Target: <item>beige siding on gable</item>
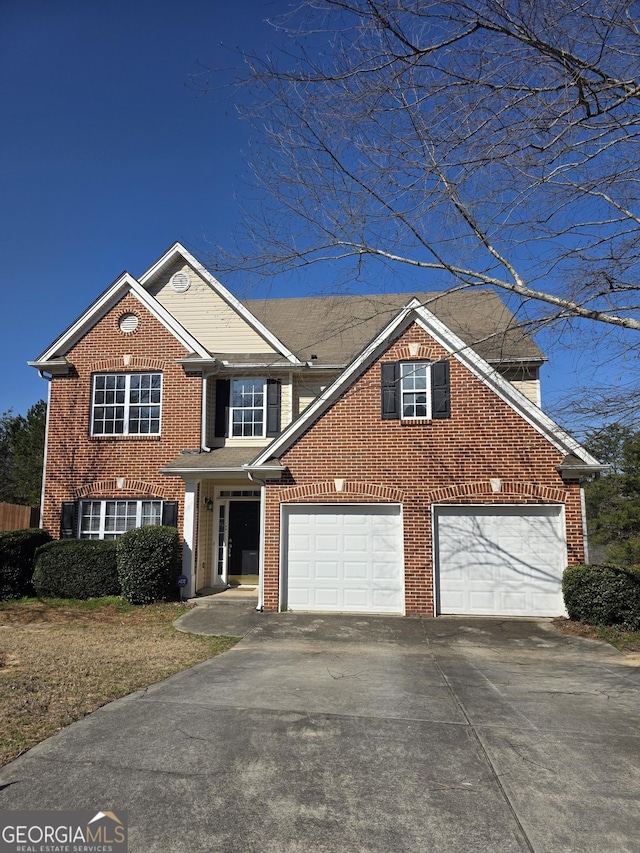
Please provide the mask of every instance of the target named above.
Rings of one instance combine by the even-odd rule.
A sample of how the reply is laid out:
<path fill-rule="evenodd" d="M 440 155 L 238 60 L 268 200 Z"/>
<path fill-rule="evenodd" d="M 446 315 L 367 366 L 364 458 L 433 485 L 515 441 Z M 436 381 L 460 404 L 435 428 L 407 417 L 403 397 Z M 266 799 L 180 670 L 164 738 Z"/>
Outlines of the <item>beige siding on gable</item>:
<path fill-rule="evenodd" d="M 295 418 L 307 408 L 337 376 L 337 371 L 327 372 L 312 375 L 306 374 L 295 376 L 293 388 L 293 414 Z"/>
<path fill-rule="evenodd" d="M 150 289 L 150 293 L 202 344 L 211 352 L 238 353 L 260 353 L 275 352 L 272 346 L 260 335 L 198 275 L 190 265 L 181 260 L 169 268 Z M 170 283 L 171 277 L 178 271 L 186 273 L 192 282 L 189 290 L 184 293 L 176 293 Z"/>
<path fill-rule="evenodd" d="M 541 406 L 540 388 L 540 384 L 538 380 L 512 380 L 511 383 L 514 387 L 522 393 L 532 402 L 539 407 Z"/>

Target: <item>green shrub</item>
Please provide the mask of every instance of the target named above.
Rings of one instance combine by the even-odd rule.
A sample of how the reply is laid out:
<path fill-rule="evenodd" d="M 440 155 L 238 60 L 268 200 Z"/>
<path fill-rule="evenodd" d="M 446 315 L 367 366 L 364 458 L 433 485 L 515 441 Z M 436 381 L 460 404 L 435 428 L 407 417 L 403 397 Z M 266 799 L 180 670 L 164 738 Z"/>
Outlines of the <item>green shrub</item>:
<path fill-rule="evenodd" d="M 121 536 L 117 542 L 118 573 L 124 597 L 133 604 L 146 604 L 156 601 L 177 598 L 178 554 L 179 534 L 175 528 L 160 526 L 146 526 L 131 530 Z"/>
<path fill-rule="evenodd" d="M 117 573 L 116 544 L 115 540 L 88 540 L 64 539 L 50 542 L 39 549 L 36 555 L 33 583 L 37 594 L 42 597 L 77 599 L 84 599 L 115 595 L 120 595 L 121 591 Z"/>
<path fill-rule="evenodd" d="M 31 582 L 34 568 L 34 556 L 38 547 L 49 541 L 51 537 L 46 531 L 39 529 L 24 529 L 0 533 L 0 600 L 7 600 L 33 594 L 33 587 Z"/>
<path fill-rule="evenodd" d="M 580 565 L 567 568 L 563 575 L 562 585 L 565 604 L 570 618 L 576 620 L 595 625 L 615 625 L 631 630 L 640 630 L 640 568 L 597 565 Z"/>

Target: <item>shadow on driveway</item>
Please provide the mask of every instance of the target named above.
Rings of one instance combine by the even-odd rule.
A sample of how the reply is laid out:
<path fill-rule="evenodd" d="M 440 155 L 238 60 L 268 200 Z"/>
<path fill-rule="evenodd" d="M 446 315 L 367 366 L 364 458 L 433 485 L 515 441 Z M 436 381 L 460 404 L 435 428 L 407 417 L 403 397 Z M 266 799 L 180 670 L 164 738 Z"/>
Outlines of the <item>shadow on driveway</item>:
<path fill-rule="evenodd" d="M 130 851 L 172 853 L 202 851 L 280 853 L 353 853 L 541 851 L 637 851 L 640 828 L 637 805 L 640 794 L 640 670 L 624 665 L 622 656 L 604 644 L 557 634 L 546 620 L 432 619 L 306 614 L 260 614 L 244 603 L 196 609 L 180 620 L 181 629 L 245 636 L 231 651 L 105 707 L 54 736 L 0 771 L 0 808 L 129 810 Z"/>

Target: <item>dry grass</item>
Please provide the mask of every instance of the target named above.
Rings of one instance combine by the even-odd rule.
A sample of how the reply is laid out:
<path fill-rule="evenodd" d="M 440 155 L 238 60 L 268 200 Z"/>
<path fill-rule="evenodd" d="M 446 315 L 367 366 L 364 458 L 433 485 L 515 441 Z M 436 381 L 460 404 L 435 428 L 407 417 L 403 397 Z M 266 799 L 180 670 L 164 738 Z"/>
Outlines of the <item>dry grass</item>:
<path fill-rule="evenodd" d="M 594 626 L 560 617 L 552 620 L 555 627 L 562 633 L 607 642 L 623 653 L 634 655 L 640 651 L 640 632 L 627 631 L 611 626 Z"/>
<path fill-rule="evenodd" d="M 227 650 L 237 642 L 236 638 L 206 637 L 178 632 L 171 625 L 188 607 L 181 604 L 164 604 L 134 608 L 117 599 L 102 599 L 88 602 L 48 601 L 31 599 L 0 604 L 0 767 L 53 733 L 105 704 Z"/>

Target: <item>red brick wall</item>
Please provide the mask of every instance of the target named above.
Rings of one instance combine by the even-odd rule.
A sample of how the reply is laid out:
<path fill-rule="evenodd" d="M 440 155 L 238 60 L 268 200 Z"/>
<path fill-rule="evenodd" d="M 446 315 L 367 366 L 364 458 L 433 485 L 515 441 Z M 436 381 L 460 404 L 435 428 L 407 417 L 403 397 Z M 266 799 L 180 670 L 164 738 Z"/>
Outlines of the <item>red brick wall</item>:
<path fill-rule="evenodd" d="M 408 615 L 434 615 L 431 509 L 432 503 L 565 503 L 569 563 L 583 561 L 583 538 L 579 483 L 565 484 L 555 469 L 564 457 L 547 440 L 455 359 L 450 360 L 451 398 L 451 419 L 416 422 L 380 419 L 380 361 L 442 358 L 448 355 L 420 326 L 414 324 L 292 447 L 280 460 L 289 470 L 282 480 L 267 487 L 264 589 L 264 609 L 277 610 L 279 599 L 280 502 L 402 502 L 404 521 L 406 611 Z M 503 483 L 500 493 L 493 493 L 490 480 L 499 477 Z M 336 492 L 334 478 L 345 478 L 344 492 Z M 410 355 L 409 342 L 420 344 L 418 355 Z"/>
<path fill-rule="evenodd" d="M 45 492 L 43 511 L 44 525 L 55 538 L 60 534 L 60 510 L 63 501 L 76 501 L 81 498 L 154 498 L 179 501 L 179 530 L 182 526 L 184 484 L 180 478 L 163 476 L 158 470 L 186 449 L 198 449 L 200 445 L 202 383 L 200 374 L 187 375 L 174 359 L 186 356 L 186 350 L 147 310 L 136 298 L 128 294 L 78 342 L 66 356 L 73 368 L 69 376 L 52 378 L 51 385 Z M 96 372 L 136 372 L 161 370 L 163 378 L 161 436 L 92 437 L 90 433 L 92 374 Z M 134 332 L 125 334 L 120 331 L 118 321 L 122 314 L 130 312 L 138 316 L 140 322 Z M 118 489 L 117 478 L 124 477 L 124 488 Z M 131 356 L 126 366 L 124 355 Z"/>

